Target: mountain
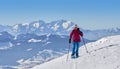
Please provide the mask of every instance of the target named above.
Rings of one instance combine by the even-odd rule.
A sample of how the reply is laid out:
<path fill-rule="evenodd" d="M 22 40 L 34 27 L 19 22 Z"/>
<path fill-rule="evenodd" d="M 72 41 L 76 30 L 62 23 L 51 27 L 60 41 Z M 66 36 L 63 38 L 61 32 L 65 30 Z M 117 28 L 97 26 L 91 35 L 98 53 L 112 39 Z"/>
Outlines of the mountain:
<path fill-rule="evenodd" d="M 0 25 L 0 32 L 7 31 L 11 31 L 9 30 L 13 27 L 6 25 L 7 26 Z"/>
<path fill-rule="evenodd" d="M 4 26 L 0 25 L 0 32 L 5 31 L 9 32 L 11 35 L 16 36 L 21 34 L 25 34 L 29 33 L 33 34 L 31 33 L 38 35 L 42 35 L 52 33 L 52 34 L 65 35 L 69 35 L 72 30 L 74 27 L 75 23 L 71 21 L 63 20 L 59 20 L 53 21 L 48 23 L 42 20 L 38 20 L 40 21 L 35 21 L 28 23 L 24 23 L 18 24 L 11 26 Z M 93 40 L 97 40 L 103 37 L 115 35 L 119 35 L 120 33 L 120 28 L 105 29 L 93 30 L 86 29 L 82 28 L 80 28 L 84 34 L 84 36 L 86 39 Z"/>
<path fill-rule="evenodd" d="M 1 32 L 0 33 L 0 42 L 5 42 L 12 41 L 14 37 L 15 36 L 13 36 L 7 32 L 5 31 Z"/>
<path fill-rule="evenodd" d="M 0 41 L 0 55 L 1 57 L 0 62 L 0 66 L 4 68 L 5 69 L 5 68 L 10 69 L 8 68 L 13 69 L 14 69 L 13 66 L 16 67 L 25 67 L 26 69 L 38 64 L 41 64 L 48 61 L 61 56 L 67 53 L 68 45 L 68 41 L 69 37 L 64 35 L 55 35 L 51 34 L 41 35 L 32 34 L 28 33 L 24 34 L 21 34 L 17 36 L 12 36 L 6 32 L 2 32 L 1 35 L 4 39 L 3 38 L 4 41 Z M 87 42 L 91 42 L 90 41 L 86 39 L 85 41 Z M 2 38 L 0 39 L 2 40 Z M 6 38 L 6 42 L 5 40 Z M 82 43 L 81 44 L 82 46 Z"/>
<path fill-rule="evenodd" d="M 14 36 L 13 36 L 7 32 L 3 31 L 4 32 L 0 32 L 0 50 L 5 50 L 12 47 L 14 45 L 10 42 L 13 40 Z"/>
<path fill-rule="evenodd" d="M 0 25 L 0 31 L 3 32 L 1 31 L 6 31 L 10 33 L 11 35 L 16 36 L 22 34 L 26 34 L 28 33 L 33 34 L 31 33 L 38 35 L 42 35 L 51 33 L 53 34 L 62 35 L 66 35 L 68 36 L 74 27 L 75 23 L 71 21 L 63 20 L 59 20 L 53 21 L 48 23 L 42 20 L 38 20 L 40 21 L 35 21 L 28 23 L 24 23 L 18 24 L 11 26 L 4 26 Z M 84 33 L 84 37 L 87 39 L 92 40 L 97 40 L 103 37 L 115 35 L 119 35 L 120 33 L 120 28 L 105 29 L 93 30 L 86 29 L 82 28 L 79 29 Z"/>
<path fill-rule="evenodd" d="M 37 65 L 34 67 L 30 69 L 120 69 L 120 54 L 119 56 L 120 50 L 119 51 L 120 47 L 120 35 L 115 35 L 117 36 L 112 36 L 106 37 L 94 42 L 90 43 L 89 43 L 86 45 L 89 51 L 89 54 L 85 52 L 85 49 L 83 45 L 80 49 L 80 57 L 76 59 L 71 59 L 70 56 L 67 62 L 66 60 L 67 54 L 61 57 L 50 61 L 39 65 Z"/>
<path fill-rule="evenodd" d="M 97 40 L 104 37 L 109 36 L 116 35 L 120 35 L 120 28 L 113 28 L 111 29 L 106 29 L 94 30 L 90 30 L 80 29 L 83 31 L 84 35 L 85 38 L 91 40 Z"/>
<path fill-rule="evenodd" d="M 70 28 L 73 27 L 74 23 L 70 21 L 64 20 L 59 20 L 48 23 L 43 22 L 45 21 L 39 20 L 41 21 L 36 21 L 29 23 L 17 24 L 13 26 L 10 32 L 14 35 L 16 35 L 26 33 L 31 33 L 38 34 L 39 35 L 48 33 L 59 34 L 68 34 L 68 31 L 70 31 Z"/>

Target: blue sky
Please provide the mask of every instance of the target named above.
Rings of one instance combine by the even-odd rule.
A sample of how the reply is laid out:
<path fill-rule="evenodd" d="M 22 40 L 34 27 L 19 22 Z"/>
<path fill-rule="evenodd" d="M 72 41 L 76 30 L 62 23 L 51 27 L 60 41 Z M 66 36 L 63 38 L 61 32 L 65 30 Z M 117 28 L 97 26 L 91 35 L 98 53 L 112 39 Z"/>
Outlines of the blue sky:
<path fill-rule="evenodd" d="M 80 26 L 81 27 L 87 29 L 96 29 L 109 28 L 120 27 L 120 0 L 0 0 L 0 24 L 5 25 L 14 25 L 14 24 L 30 22 L 34 21 L 43 20 L 47 22 L 54 21 L 54 20 L 58 20 L 62 19 L 67 20 L 74 22 Z"/>

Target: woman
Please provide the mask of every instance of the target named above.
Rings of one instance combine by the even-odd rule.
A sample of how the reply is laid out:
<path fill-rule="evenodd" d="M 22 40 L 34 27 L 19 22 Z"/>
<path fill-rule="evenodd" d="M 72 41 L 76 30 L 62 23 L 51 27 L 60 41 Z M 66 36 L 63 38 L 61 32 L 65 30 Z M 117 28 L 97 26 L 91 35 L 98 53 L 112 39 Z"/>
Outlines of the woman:
<path fill-rule="evenodd" d="M 76 57 L 79 57 L 78 53 L 79 55 L 79 45 L 81 41 L 81 36 L 82 38 L 83 34 L 79 29 L 77 25 L 76 24 L 74 28 L 70 34 L 70 37 L 69 42 L 70 44 L 72 40 L 73 44 L 72 52 L 71 56 L 74 57 L 76 54 Z"/>

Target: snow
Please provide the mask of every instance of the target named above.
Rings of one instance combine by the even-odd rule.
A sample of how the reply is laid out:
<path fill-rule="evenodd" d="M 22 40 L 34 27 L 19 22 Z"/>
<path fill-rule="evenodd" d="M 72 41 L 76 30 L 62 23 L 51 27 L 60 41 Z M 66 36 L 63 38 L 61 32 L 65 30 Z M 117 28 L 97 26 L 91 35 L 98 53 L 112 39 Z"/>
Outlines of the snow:
<path fill-rule="evenodd" d="M 32 49 L 33 48 L 29 48 L 28 50 L 27 48 L 27 51 L 31 51 Z"/>
<path fill-rule="evenodd" d="M 21 59 L 17 61 L 19 64 L 22 64 L 18 67 L 22 67 L 21 65 L 28 67 L 27 66 L 27 64 L 30 64 L 32 62 L 30 58 L 26 60 L 22 59 Z M 21 68 L 18 68 L 18 69 L 22 69 Z M 26 68 L 22 68 L 23 69 L 24 69 Z"/>
<path fill-rule="evenodd" d="M 60 26 L 56 23 L 52 28 L 52 29 L 56 31 Z"/>
<path fill-rule="evenodd" d="M 47 41 L 49 42 L 47 42 L 44 44 L 42 45 L 45 46 L 50 43 L 52 42 Z"/>
<path fill-rule="evenodd" d="M 64 29 L 68 28 L 71 22 L 72 21 L 66 21 L 68 22 L 64 22 L 62 25 Z"/>
<path fill-rule="evenodd" d="M 45 59 L 45 61 L 52 59 L 50 58 L 55 58 L 59 56 L 59 55 L 63 55 L 64 53 L 59 52 L 51 50 L 44 49 L 43 51 L 39 51 L 37 54 L 37 60 L 43 59 L 41 60 Z M 46 58 L 44 58 L 40 57 L 43 56 Z M 50 56 L 49 57 L 45 57 L 46 54 L 46 56 Z M 45 55 L 43 55 L 44 53 Z"/>
<path fill-rule="evenodd" d="M 29 26 L 29 23 L 23 23 L 22 26 Z"/>
<path fill-rule="evenodd" d="M 17 31 L 19 26 L 18 25 L 14 25 L 16 26 L 13 26 L 13 30 L 16 31 Z"/>
<path fill-rule="evenodd" d="M 82 46 L 81 45 L 79 53 L 80 57 L 76 59 L 71 59 L 70 57 L 70 53 L 69 56 L 68 61 L 66 61 L 67 55 L 67 54 L 61 57 L 50 61 L 39 65 L 37 65 L 30 69 L 120 69 L 120 54 L 119 56 L 120 52 L 120 35 L 115 35 L 117 36 L 113 36 L 105 37 L 95 42 L 93 42 L 86 44 L 87 48 L 90 53 L 88 53 L 90 54 L 86 53 L 85 48 L 86 47 Z"/>
<path fill-rule="evenodd" d="M 34 38 L 31 39 L 27 41 L 30 42 L 41 42 L 43 40 L 32 39 Z"/>
<path fill-rule="evenodd" d="M 17 36 L 15 36 L 14 39 L 15 41 L 17 38 Z"/>
<path fill-rule="evenodd" d="M 37 28 L 39 28 L 40 24 L 38 23 L 34 23 L 33 26 Z"/>
<path fill-rule="evenodd" d="M 12 46 L 13 48 L 13 44 L 10 42 L 9 41 L 8 45 L 4 46 L 2 46 L 1 45 L 0 50 L 6 50 L 11 48 Z"/>
<path fill-rule="evenodd" d="M 25 59 L 21 59 L 17 61 L 20 65 L 24 60 Z"/>
<path fill-rule="evenodd" d="M 17 43 L 16 45 L 21 45 L 21 43 Z"/>
<path fill-rule="evenodd" d="M 71 27 L 66 30 L 67 31 L 71 31 L 74 27 L 74 25 L 71 26 Z"/>
<path fill-rule="evenodd" d="M 49 33 L 45 36 L 49 37 L 51 34 L 52 33 Z"/>

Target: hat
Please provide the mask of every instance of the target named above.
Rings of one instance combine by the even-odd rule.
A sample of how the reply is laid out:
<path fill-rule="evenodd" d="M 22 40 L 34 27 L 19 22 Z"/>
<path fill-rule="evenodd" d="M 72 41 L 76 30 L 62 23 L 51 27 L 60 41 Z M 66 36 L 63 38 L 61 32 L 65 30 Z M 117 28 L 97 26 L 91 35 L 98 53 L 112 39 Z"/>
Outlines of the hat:
<path fill-rule="evenodd" d="M 75 28 L 78 28 L 77 24 L 75 24 Z"/>

